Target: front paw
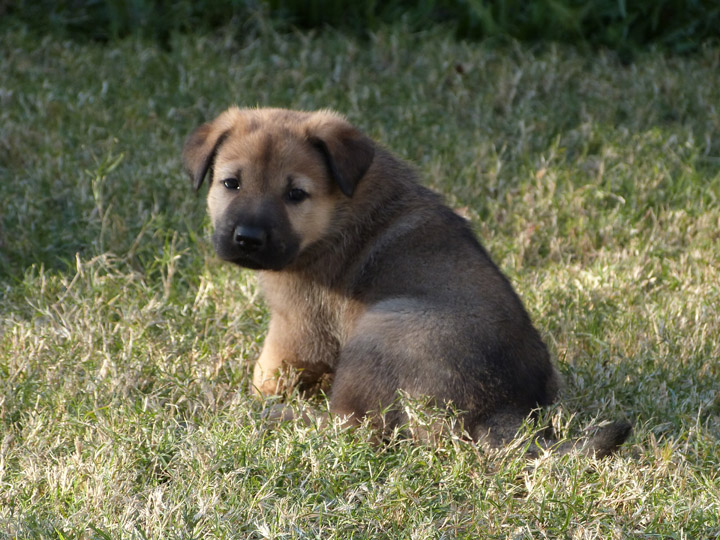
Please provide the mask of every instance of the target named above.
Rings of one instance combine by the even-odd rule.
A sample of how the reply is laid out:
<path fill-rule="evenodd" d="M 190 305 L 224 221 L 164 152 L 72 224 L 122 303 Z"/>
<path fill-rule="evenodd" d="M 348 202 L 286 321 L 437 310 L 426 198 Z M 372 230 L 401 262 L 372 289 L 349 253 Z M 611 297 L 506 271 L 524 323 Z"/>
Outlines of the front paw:
<path fill-rule="evenodd" d="M 253 375 L 253 379 L 250 388 L 251 393 L 256 397 L 263 397 L 284 394 L 289 388 L 288 380 L 279 368 L 267 369 L 263 367 L 262 363 L 258 361 L 255 366 Z"/>

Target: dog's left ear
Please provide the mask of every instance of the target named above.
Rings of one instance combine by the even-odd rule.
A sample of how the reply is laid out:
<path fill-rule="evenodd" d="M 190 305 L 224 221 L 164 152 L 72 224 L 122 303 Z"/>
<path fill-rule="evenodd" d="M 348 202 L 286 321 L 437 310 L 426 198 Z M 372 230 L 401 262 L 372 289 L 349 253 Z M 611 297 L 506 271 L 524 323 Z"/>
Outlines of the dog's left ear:
<path fill-rule="evenodd" d="M 212 170 L 217 152 L 229 134 L 241 111 L 235 108 L 231 108 L 220 115 L 214 121 L 203 124 L 193 131 L 185 142 L 182 155 L 184 166 L 190 175 L 195 191 L 200 188 L 208 172 Z"/>
<path fill-rule="evenodd" d="M 358 130 L 343 120 L 335 118 L 311 130 L 308 136 L 308 141 L 320 152 L 323 157 L 330 176 L 346 196 L 352 197 L 358 183 L 369 169 L 374 157 L 375 151 L 373 142 Z"/>

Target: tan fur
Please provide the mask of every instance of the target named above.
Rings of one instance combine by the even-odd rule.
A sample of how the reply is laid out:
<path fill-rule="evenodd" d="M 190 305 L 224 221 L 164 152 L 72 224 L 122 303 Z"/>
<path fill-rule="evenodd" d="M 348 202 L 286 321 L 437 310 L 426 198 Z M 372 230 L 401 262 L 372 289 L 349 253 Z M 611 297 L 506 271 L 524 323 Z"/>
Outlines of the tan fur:
<path fill-rule="evenodd" d="M 515 429 L 531 411 L 554 400 L 560 382 L 545 347 L 516 294 L 473 235 L 466 221 L 443 205 L 439 197 L 419 184 L 414 170 L 361 133 L 338 114 L 328 111 L 309 113 L 279 109 L 230 109 L 212 122 L 199 127 L 188 139 L 182 157 L 197 189 L 209 177 L 208 210 L 214 228 L 213 241 L 219 257 L 259 271 L 260 282 L 272 316 L 263 351 L 255 365 L 252 391 L 260 396 L 285 392 L 293 383 L 312 384 L 326 373 L 334 375 L 330 404 L 332 412 L 355 420 L 384 411 L 381 424 L 391 428 L 408 420 L 397 400 L 401 394 L 461 410 L 463 425 L 475 439 L 502 445 L 506 428 Z M 599 454 L 618 447 L 629 431 L 617 428 L 614 437 L 605 436 Z"/>

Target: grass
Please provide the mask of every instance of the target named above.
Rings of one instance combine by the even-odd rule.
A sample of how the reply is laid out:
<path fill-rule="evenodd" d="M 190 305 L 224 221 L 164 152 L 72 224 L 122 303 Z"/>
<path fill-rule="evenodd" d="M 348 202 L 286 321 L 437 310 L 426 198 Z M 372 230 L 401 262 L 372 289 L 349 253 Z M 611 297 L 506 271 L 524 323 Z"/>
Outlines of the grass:
<path fill-rule="evenodd" d="M 152 39 L 167 45 L 174 32 L 212 31 L 223 26 L 232 27 L 235 34 L 241 37 L 271 15 L 274 26 L 286 29 L 293 27 L 306 29 L 334 27 L 361 37 L 374 33 L 384 25 L 401 20 L 406 27 L 415 31 L 442 24 L 452 29 L 457 37 L 465 39 L 509 38 L 524 41 L 561 41 L 593 47 L 602 46 L 617 50 L 627 62 L 636 47 L 660 46 L 677 53 L 695 52 L 707 41 L 719 42 L 720 8 L 713 0 L 543 0 L 497 0 L 490 2 L 479 0 L 396 0 L 349 2 L 341 0 L 104 0 L 82 1 L 35 0 L 31 2 L 11 2 L 0 6 L 0 11 L 35 28 L 77 38 L 107 41 L 132 35 Z"/>
<path fill-rule="evenodd" d="M 0 538 L 687 538 L 720 536 L 720 399 L 717 391 L 720 374 L 720 49 L 708 46 L 688 58 L 643 51 L 629 67 L 609 53 L 583 54 L 568 46 L 504 47 L 456 42 L 441 30 L 412 34 L 401 28 L 380 30 L 366 43 L 331 32 L 282 35 L 263 27 L 240 42 L 221 32 L 211 37 L 174 37 L 166 49 L 135 38 L 103 45 L 40 37 L 21 28 L 3 30 L 0 60 L 0 373 Z M 567 381 L 561 405 L 548 413 L 563 435 L 576 437 L 588 423 L 628 415 L 636 426 L 631 442 L 616 456 L 601 462 L 575 456 L 550 456 L 528 465 L 517 448 L 492 456 L 462 440 L 448 439 L 433 447 L 397 437 L 378 449 L 365 429 L 354 432 L 288 424 L 271 429 L 262 421 L 262 407 L 246 391 L 251 363 L 261 346 L 268 319 L 252 274 L 217 263 L 209 244 L 203 197 L 194 195 L 180 165 L 179 150 L 188 131 L 231 104 L 337 109 L 419 168 L 425 181 L 468 215 L 486 246 L 517 287 Z"/>

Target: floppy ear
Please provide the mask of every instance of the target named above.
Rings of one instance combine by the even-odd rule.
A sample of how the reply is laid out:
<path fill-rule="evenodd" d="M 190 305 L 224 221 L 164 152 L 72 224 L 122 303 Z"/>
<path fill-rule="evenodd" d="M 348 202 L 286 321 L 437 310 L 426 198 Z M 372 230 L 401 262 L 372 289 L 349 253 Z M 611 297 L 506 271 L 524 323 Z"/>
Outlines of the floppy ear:
<path fill-rule="evenodd" d="M 199 127 L 190 135 L 185 143 L 183 151 L 183 161 L 185 168 L 191 176 L 193 186 L 197 191 L 200 188 L 208 171 L 212 169 L 217 152 L 229 133 L 229 129 L 223 132 L 213 129 L 213 124 L 209 123 L 205 123 Z"/>
<path fill-rule="evenodd" d="M 220 115 L 213 122 L 205 123 L 192 132 L 184 144 L 183 153 L 183 164 L 191 177 L 195 191 L 200 188 L 206 175 L 212 170 L 217 152 L 230 133 L 231 129 L 239 117 L 240 111 L 236 108 L 231 108 Z"/>
<path fill-rule="evenodd" d="M 375 151 L 373 142 L 358 130 L 341 120 L 334 119 L 332 121 L 320 126 L 309 134 L 308 140 L 322 155 L 331 178 L 346 196 L 352 197 L 358 183 L 368 170 L 373 160 Z"/>

